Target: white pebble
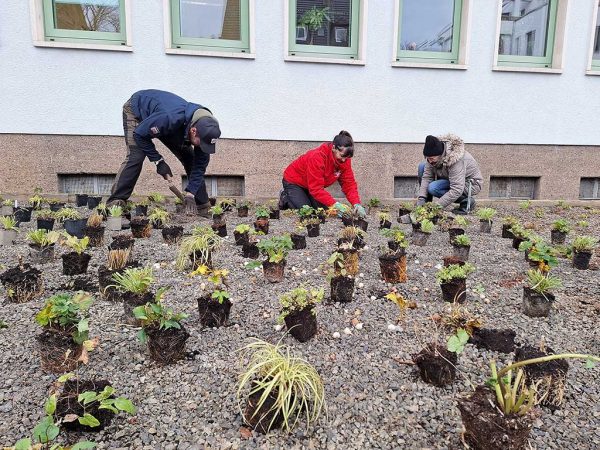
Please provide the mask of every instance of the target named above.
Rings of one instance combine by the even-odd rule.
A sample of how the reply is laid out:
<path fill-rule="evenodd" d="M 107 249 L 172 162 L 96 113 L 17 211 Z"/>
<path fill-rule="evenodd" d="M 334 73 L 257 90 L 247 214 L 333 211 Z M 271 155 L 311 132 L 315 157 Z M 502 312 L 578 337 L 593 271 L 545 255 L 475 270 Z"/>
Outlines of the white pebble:
<path fill-rule="evenodd" d="M 307 261 L 311 261 L 311 258 L 309 257 L 306 258 Z"/>
<path fill-rule="evenodd" d="M 254 270 L 257 271 L 261 268 L 258 267 L 255 267 Z"/>
<path fill-rule="evenodd" d="M 364 273 L 360 273 L 359 276 L 359 277 L 364 278 L 365 274 L 364 276 Z"/>
<path fill-rule="evenodd" d="M 485 295 L 483 294 L 481 294 L 480 297 L 481 299 L 485 299 Z"/>
<path fill-rule="evenodd" d="M 278 324 L 274 326 L 275 331 L 281 331 L 283 327 L 282 325 Z"/>
<path fill-rule="evenodd" d="M 435 268 L 439 270 L 442 269 L 442 264 L 439 264 L 439 263 L 435 265 Z"/>
<path fill-rule="evenodd" d="M 413 262 L 415 262 L 415 264 L 419 265 L 420 263 L 421 262 L 417 259 Z"/>
<path fill-rule="evenodd" d="M 334 332 L 333 334 L 333 338 L 336 338 L 337 339 L 341 337 L 340 333 L 338 332 Z"/>
<path fill-rule="evenodd" d="M 347 327 L 343 330 L 344 334 L 348 335 L 352 334 L 352 330 L 351 332 L 350 328 Z"/>
<path fill-rule="evenodd" d="M 389 332 L 390 331 L 394 331 L 396 330 L 396 326 L 392 324 L 388 324 L 387 328 Z"/>
<path fill-rule="evenodd" d="M 369 250 L 369 246 L 367 246 L 365 245 L 363 249 L 364 250 Z"/>
<path fill-rule="evenodd" d="M 307 274 L 307 271 L 306 270 L 302 270 L 302 274 Z"/>
<path fill-rule="evenodd" d="M 317 272 L 318 270 L 319 269 L 315 268 L 314 267 L 313 272 Z"/>
<path fill-rule="evenodd" d="M 424 278 L 428 276 L 427 275 L 425 272 L 422 272 L 422 274 Z"/>
<path fill-rule="evenodd" d="M 152 266 L 156 269 L 160 269 L 160 264 L 158 263 L 156 263 Z"/>
<path fill-rule="evenodd" d="M 357 323 L 355 326 L 356 329 L 358 330 L 362 330 L 363 326 L 363 323 Z"/>
<path fill-rule="evenodd" d="M 369 298 L 372 300 L 376 300 L 376 296 L 373 296 L 373 295 Z"/>
<path fill-rule="evenodd" d="M 363 288 L 364 287 L 364 283 L 359 283 L 358 286 L 359 288 Z"/>
<path fill-rule="evenodd" d="M 246 266 L 250 263 L 248 261 L 244 261 L 243 265 Z"/>
<path fill-rule="evenodd" d="M 298 269 L 294 266 L 292 266 L 291 270 L 294 271 L 296 271 Z"/>

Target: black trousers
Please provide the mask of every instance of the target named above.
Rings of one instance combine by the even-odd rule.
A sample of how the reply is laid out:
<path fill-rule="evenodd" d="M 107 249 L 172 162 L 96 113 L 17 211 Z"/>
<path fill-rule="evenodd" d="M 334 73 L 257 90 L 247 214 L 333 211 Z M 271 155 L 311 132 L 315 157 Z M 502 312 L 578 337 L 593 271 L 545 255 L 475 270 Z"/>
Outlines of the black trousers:
<path fill-rule="evenodd" d="M 130 99 L 123 106 L 123 121 L 124 135 L 127 148 L 127 154 L 117 174 L 107 203 L 113 200 L 122 200 L 127 201 L 132 194 L 142 170 L 146 155 L 137 145 L 134 138 L 133 133 L 139 122 L 132 111 Z M 182 164 L 189 180 L 194 163 L 195 154 L 193 146 L 185 146 L 177 150 L 169 149 L 179 160 Z M 202 160 L 200 165 L 202 170 L 202 178 L 195 196 L 196 204 L 204 204 L 208 202 L 208 196 L 205 181 L 203 176 L 210 160 L 209 155 L 201 155 Z"/>
<path fill-rule="evenodd" d="M 298 185 L 290 183 L 285 180 L 282 180 L 283 189 L 280 201 L 280 208 L 283 204 L 283 209 L 298 209 L 306 205 L 316 208 L 322 208 L 326 209 L 327 207 L 313 198 L 310 194 L 308 190 Z"/>

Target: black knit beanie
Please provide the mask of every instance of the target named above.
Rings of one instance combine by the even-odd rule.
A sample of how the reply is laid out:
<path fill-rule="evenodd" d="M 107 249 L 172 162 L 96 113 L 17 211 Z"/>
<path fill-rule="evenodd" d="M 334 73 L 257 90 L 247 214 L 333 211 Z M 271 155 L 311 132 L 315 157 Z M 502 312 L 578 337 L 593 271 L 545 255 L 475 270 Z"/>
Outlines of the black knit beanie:
<path fill-rule="evenodd" d="M 435 156 L 439 156 L 443 154 L 444 150 L 444 144 L 439 139 L 429 134 L 426 138 L 425 145 L 423 151 L 425 157 Z"/>

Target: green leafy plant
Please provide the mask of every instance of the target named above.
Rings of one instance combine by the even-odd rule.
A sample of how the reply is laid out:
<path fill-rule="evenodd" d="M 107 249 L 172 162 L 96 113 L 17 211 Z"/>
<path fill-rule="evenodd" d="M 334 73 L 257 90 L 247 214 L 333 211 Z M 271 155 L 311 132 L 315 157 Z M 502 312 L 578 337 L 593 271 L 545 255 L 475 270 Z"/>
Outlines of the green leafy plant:
<path fill-rule="evenodd" d="M 262 254 L 267 257 L 269 262 L 274 263 L 278 263 L 285 259 L 290 251 L 293 247 L 293 244 L 289 235 L 285 235 L 281 236 L 276 236 L 258 241 L 257 247 Z"/>
<path fill-rule="evenodd" d="M 273 418 L 266 427 L 269 431 L 277 417 L 283 417 L 283 428 L 287 431 L 291 430 L 301 418 L 305 417 L 308 427 L 311 422 L 317 421 L 325 406 L 324 388 L 322 380 L 318 373 L 312 366 L 302 359 L 291 355 L 290 350 L 279 343 L 275 345 L 256 339 L 243 349 L 246 354 L 250 353 L 248 364 L 240 379 L 237 394 L 240 410 L 246 421 L 262 418 L 255 416 L 259 412 L 265 415 L 273 413 Z M 245 417 L 243 407 L 242 394 L 247 386 L 249 390 L 249 395 L 260 393 L 260 398 L 255 407 L 255 415 L 250 417 Z M 275 399 L 268 408 L 262 408 L 270 398 Z"/>
<path fill-rule="evenodd" d="M 175 313 L 172 308 L 165 307 L 162 302 L 163 297 L 168 288 L 162 288 L 157 291 L 154 303 L 148 303 L 145 305 L 139 306 L 133 309 L 133 313 L 136 319 L 140 320 L 142 328 L 138 333 L 138 337 L 143 343 L 147 342 L 148 335 L 146 330 L 150 327 L 156 327 L 161 330 L 173 329 L 181 329 L 181 321 L 189 316 L 184 313 Z"/>
<path fill-rule="evenodd" d="M 325 264 L 330 267 L 326 275 L 329 282 L 333 277 L 342 276 L 346 276 L 347 272 L 345 268 L 345 257 L 343 253 L 339 252 L 333 252 L 327 260 Z"/>
<path fill-rule="evenodd" d="M 153 192 L 148 195 L 148 200 L 150 200 L 150 202 L 155 203 L 161 204 L 164 203 L 166 198 L 165 197 L 163 194 L 157 192 Z"/>
<path fill-rule="evenodd" d="M 17 222 L 13 216 L 0 216 L 0 224 L 4 230 L 8 231 L 10 230 L 15 231 L 19 231 L 17 226 Z"/>
<path fill-rule="evenodd" d="M 252 228 L 249 225 L 245 224 L 238 224 L 234 229 L 234 231 L 241 234 L 248 233 L 250 232 Z"/>
<path fill-rule="evenodd" d="M 116 284 L 108 286 L 118 289 L 123 292 L 127 292 L 138 295 L 144 294 L 148 292 L 151 284 L 153 283 L 154 279 L 151 267 L 147 267 L 143 268 L 132 268 L 126 269 L 121 273 L 117 272 L 112 275 L 112 278 Z"/>
<path fill-rule="evenodd" d="M 482 221 L 486 221 L 490 224 L 492 222 L 492 218 L 496 215 L 497 211 L 493 208 L 485 207 L 487 208 L 479 208 L 476 212 L 477 217 Z"/>
<path fill-rule="evenodd" d="M 468 342 L 470 336 L 468 332 L 461 328 L 457 330 L 456 334 L 450 337 L 447 342 L 447 347 L 448 351 L 458 354 L 463 352 L 465 347 Z"/>
<path fill-rule="evenodd" d="M 466 279 L 468 275 L 475 271 L 475 267 L 471 263 L 466 263 L 463 265 L 451 264 L 446 267 L 441 268 L 436 274 L 436 279 L 439 284 L 445 283 L 455 279 Z"/>
<path fill-rule="evenodd" d="M 247 200 L 242 200 L 242 201 L 237 203 L 237 208 L 250 208 L 251 206 L 251 202 Z"/>
<path fill-rule="evenodd" d="M 55 212 L 49 209 L 40 209 L 36 214 L 36 218 L 44 220 L 48 220 L 56 218 L 55 217 Z"/>
<path fill-rule="evenodd" d="M 182 239 L 176 261 L 176 267 L 181 270 L 184 269 L 191 256 L 193 264 L 209 264 L 209 259 L 214 251 L 220 248 L 222 244 L 222 240 L 214 230 L 210 227 L 203 227 L 197 226 L 192 231 L 192 235 Z"/>
<path fill-rule="evenodd" d="M 531 205 L 531 201 L 529 200 L 524 200 L 518 203 L 520 208 L 525 210 L 529 208 Z"/>
<path fill-rule="evenodd" d="M 406 297 L 399 293 L 395 290 L 394 290 L 383 297 L 395 303 L 398 307 L 400 311 L 399 318 L 398 316 L 398 321 L 404 320 L 406 311 L 408 309 L 415 309 L 417 306 L 416 302 L 408 300 Z"/>
<path fill-rule="evenodd" d="M 41 196 L 38 192 L 28 199 L 28 200 L 31 206 L 35 209 L 40 209 L 42 205 L 42 204 L 45 200 L 43 196 Z"/>
<path fill-rule="evenodd" d="M 374 208 L 381 206 L 381 200 L 378 198 L 375 197 L 368 200 L 370 201 L 367 202 L 367 206 Z"/>
<path fill-rule="evenodd" d="M 527 283 L 531 289 L 545 297 L 546 294 L 562 286 L 561 280 L 557 277 L 553 276 L 538 269 L 539 270 L 530 270 L 526 273 L 528 278 Z"/>
<path fill-rule="evenodd" d="M 48 232 L 47 230 L 43 229 L 39 229 L 37 230 L 28 232 L 27 235 L 28 240 L 34 245 L 42 248 L 47 247 L 56 243 L 60 237 L 60 233 L 53 231 Z"/>
<path fill-rule="evenodd" d="M 468 226 L 470 222 L 469 221 L 466 217 L 458 215 L 452 219 L 454 225 L 461 228 L 464 228 Z"/>
<path fill-rule="evenodd" d="M 522 367 L 533 364 L 543 363 L 563 359 L 583 359 L 587 361 L 586 368 L 592 368 L 595 362 L 600 362 L 600 357 L 592 355 L 568 353 L 566 354 L 553 354 L 537 358 L 530 359 L 512 363 L 498 371 L 495 360 L 490 361 L 491 377 L 486 384 L 494 391 L 498 405 L 505 415 L 515 414 L 524 415 L 528 413 L 534 406 L 536 402 L 536 395 L 535 388 L 527 385 Z M 517 372 L 513 379 L 513 372 Z"/>
<path fill-rule="evenodd" d="M 280 304 L 282 308 L 281 313 L 278 320 L 281 324 L 284 321 L 285 317 L 292 313 L 301 311 L 307 308 L 312 307 L 321 302 L 324 296 L 324 288 L 318 289 L 308 288 L 301 286 L 283 294 L 280 298 Z"/>
<path fill-rule="evenodd" d="M 427 203 L 424 205 L 418 206 L 414 208 L 410 215 L 413 223 L 421 223 L 424 219 L 431 220 L 440 216 L 442 210 L 441 206 L 435 203 Z"/>
<path fill-rule="evenodd" d="M 519 221 L 516 217 L 512 216 L 506 216 L 505 218 L 504 216 L 503 222 L 504 224 L 513 226 L 519 223 Z"/>
<path fill-rule="evenodd" d="M 308 205 L 304 205 L 296 211 L 301 221 L 302 220 L 317 216 L 316 215 L 316 213 L 315 209 Z"/>
<path fill-rule="evenodd" d="M 469 236 L 465 234 L 461 234 L 454 237 L 452 244 L 456 246 L 470 247 L 471 243 Z"/>
<path fill-rule="evenodd" d="M 313 45 L 314 34 L 319 28 L 323 27 L 324 23 L 331 21 L 329 14 L 329 7 L 321 7 L 313 6 L 304 13 L 298 21 L 298 26 L 306 26 L 309 31 L 311 36 L 309 45 Z"/>
<path fill-rule="evenodd" d="M 569 222 L 565 219 L 559 219 L 555 221 L 551 224 L 551 229 L 557 231 L 564 233 L 569 233 L 571 228 Z"/>
<path fill-rule="evenodd" d="M 541 270 L 545 272 L 549 271 L 552 268 L 558 266 L 558 261 L 552 248 L 539 236 L 533 236 L 528 240 L 524 241 L 519 244 L 519 251 L 528 251 L 528 259 L 531 261 L 538 262 Z"/>
<path fill-rule="evenodd" d="M 167 224 L 170 220 L 170 213 L 163 209 L 158 207 L 153 208 L 148 216 L 151 224 L 156 227 L 162 227 Z"/>
<path fill-rule="evenodd" d="M 2 201 L 2 206 L 14 206 L 14 201 L 10 199 L 6 199 Z"/>
<path fill-rule="evenodd" d="M 215 205 L 209 209 L 209 211 L 213 216 L 216 215 L 220 215 L 224 213 L 223 208 L 219 205 Z"/>
<path fill-rule="evenodd" d="M 578 236 L 573 240 L 572 247 L 573 251 L 580 252 L 591 252 L 594 248 L 597 243 L 598 243 L 598 239 L 590 236 Z"/>
<path fill-rule="evenodd" d="M 391 217 L 389 212 L 382 211 L 378 213 L 378 218 L 380 223 L 386 222 L 387 221 L 391 221 Z"/>
<path fill-rule="evenodd" d="M 525 239 L 526 239 L 531 236 L 531 231 L 524 228 L 521 224 L 517 223 L 516 223 L 511 226 L 510 231 L 516 238 Z"/>
<path fill-rule="evenodd" d="M 77 220 L 81 219 L 81 215 L 76 209 L 65 207 L 67 208 L 62 208 L 58 211 L 55 214 L 56 219 L 61 222 L 63 222 L 66 220 Z"/>
<path fill-rule="evenodd" d="M 228 291 L 224 290 L 214 290 L 210 297 L 216 300 L 222 305 L 225 300 L 230 298 L 230 295 Z"/>
<path fill-rule="evenodd" d="M 88 247 L 89 243 L 89 237 L 85 237 L 80 239 L 65 232 L 64 235 L 65 239 L 61 240 L 60 244 L 69 248 L 78 254 L 82 254 Z"/>
<path fill-rule="evenodd" d="M 545 213 L 545 211 L 541 208 L 536 208 L 534 212 L 534 214 L 536 218 L 540 218 L 544 217 Z"/>
<path fill-rule="evenodd" d="M 404 233 L 400 227 L 395 226 L 388 229 L 381 229 L 380 232 L 383 236 L 395 242 L 399 247 L 404 248 L 408 247 L 409 243 Z"/>
<path fill-rule="evenodd" d="M 561 199 L 562 200 L 558 200 L 556 204 L 556 207 L 560 209 L 567 210 L 571 209 L 571 207 L 566 201 Z"/>
<path fill-rule="evenodd" d="M 577 227 L 582 228 L 588 228 L 589 226 L 589 222 L 585 220 L 581 220 L 576 223 Z"/>
<path fill-rule="evenodd" d="M 101 202 L 97 207 L 97 211 L 101 214 L 105 216 L 108 216 L 108 208 L 105 202 Z"/>
<path fill-rule="evenodd" d="M 263 205 L 258 205 L 255 209 L 255 217 L 258 219 L 268 219 L 270 216 L 270 212 L 269 208 Z"/>
<path fill-rule="evenodd" d="M 227 208 L 232 208 L 237 205 L 235 199 L 229 198 L 223 198 L 218 203 L 220 207 L 224 209 Z"/>
<path fill-rule="evenodd" d="M 420 223 L 420 231 L 424 233 L 431 234 L 434 230 L 435 226 L 434 226 L 433 222 L 427 219 L 423 219 Z"/>
<path fill-rule="evenodd" d="M 81 344 L 88 339 L 88 318 L 85 314 L 93 302 L 93 296 L 83 292 L 79 292 L 73 295 L 66 293 L 54 295 L 46 300 L 44 307 L 36 316 L 35 320 L 40 326 L 48 328 L 58 328 L 70 331 L 72 330 L 72 336 L 75 343 Z"/>
<path fill-rule="evenodd" d="M 108 208 L 108 213 L 110 217 L 118 218 L 123 216 L 123 209 L 122 207 L 117 205 L 114 205 Z"/>
<path fill-rule="evenodd" d="M 357 239 L 363 239 L 366 233 L 362 229 L 358 227 L 352 226 L 345 226 L 340 232 L 339 237 L 344 240 L 353 241 Z M 388 229 L 384 229 L 380 232 L 389 231 Z"/>

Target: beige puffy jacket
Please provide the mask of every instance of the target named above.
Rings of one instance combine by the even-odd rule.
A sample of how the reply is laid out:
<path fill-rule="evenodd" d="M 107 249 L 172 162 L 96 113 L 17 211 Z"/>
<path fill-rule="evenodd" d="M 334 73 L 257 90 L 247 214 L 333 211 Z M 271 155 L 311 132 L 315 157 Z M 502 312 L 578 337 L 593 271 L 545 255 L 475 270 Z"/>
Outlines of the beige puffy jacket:
<path fill-rule="evenodd" d="M 440 198 L 434 198 L 434 202 L 438 204 L 444 208 L 454 202 L 464 194 L 468 194 L 469 181 L 471 181 L 471 194 L 476 195 L 481 191 L 483 184 L 483 179 L 478 164 L 471 154 L 464 150 L 464 142 L 459 137 L 452 134 L 446 134 L 437 138 L 444 143 L 445 150 L 440 161 L 434 166 L 425 161 L 425 168 L 419 192 L 419 197 L 427 198 L 429 183 L 436 180 L 445 179 L 449 180 L 450 187 L 449 191 Z"/>

